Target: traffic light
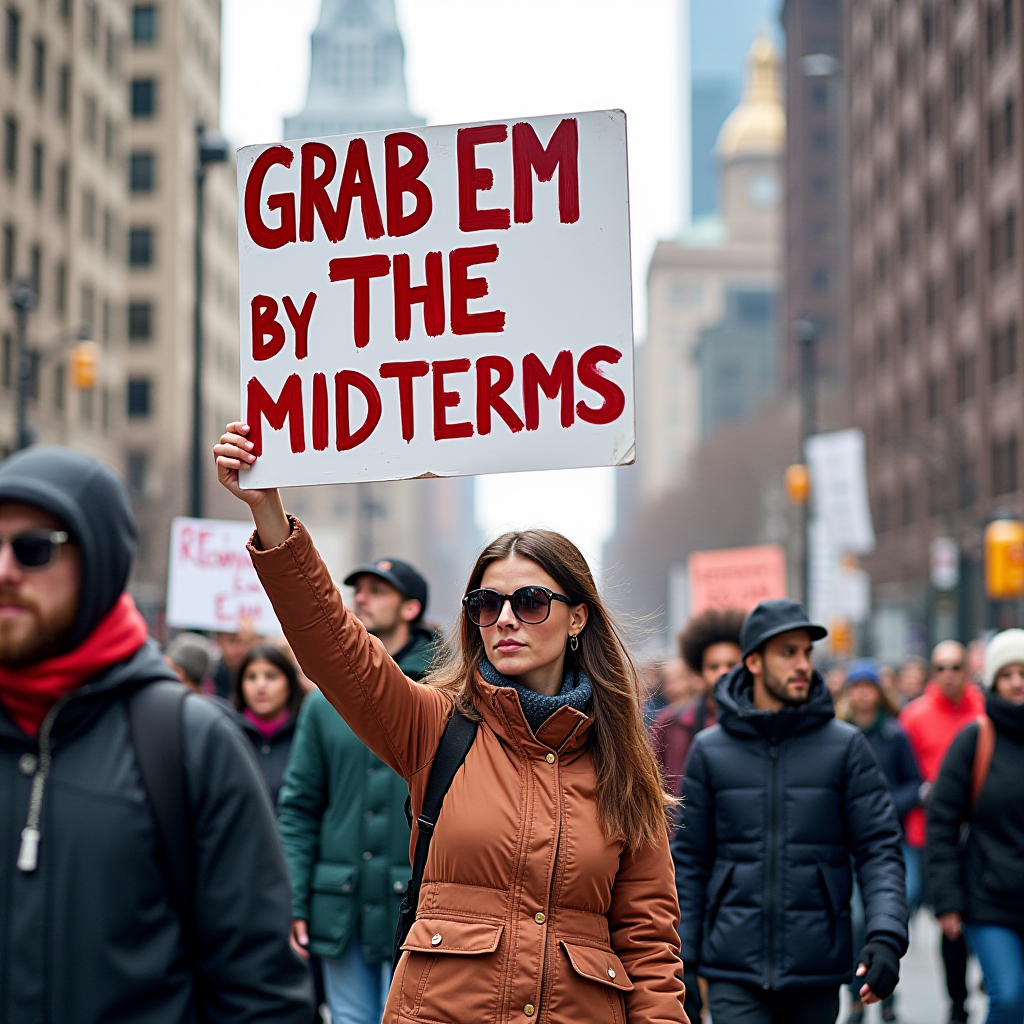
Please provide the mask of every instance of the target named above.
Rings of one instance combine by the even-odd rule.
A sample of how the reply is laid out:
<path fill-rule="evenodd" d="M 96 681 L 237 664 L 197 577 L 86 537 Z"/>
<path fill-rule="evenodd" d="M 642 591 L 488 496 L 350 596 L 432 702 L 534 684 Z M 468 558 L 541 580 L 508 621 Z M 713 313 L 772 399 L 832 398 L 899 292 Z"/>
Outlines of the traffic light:
<path fill-rule="evenodd" d="M 1014 519 L 999 519 L 988 524 L 984 533 L 986 590 L 990 599 L 997 601 L 1012 601 L 1024 596 L 1024 523 Z"/>
<path fill-rule="evenodd" d="M 784 476 L 784 484 L 788 499 L 793 505 L 804 505 L 808 501 L 810 485 L 809 473 L 807 467 L 802 464 L 792 464 L 786 470 Z"/>
<path fill-rule="evenodd" d="M 72 385 L 79 390 L 91 390 L 96 386 L 98 365 L 99 350 L 97 344 L 91 341 L 80 341 L 71 350 L 70 364 Z"/>

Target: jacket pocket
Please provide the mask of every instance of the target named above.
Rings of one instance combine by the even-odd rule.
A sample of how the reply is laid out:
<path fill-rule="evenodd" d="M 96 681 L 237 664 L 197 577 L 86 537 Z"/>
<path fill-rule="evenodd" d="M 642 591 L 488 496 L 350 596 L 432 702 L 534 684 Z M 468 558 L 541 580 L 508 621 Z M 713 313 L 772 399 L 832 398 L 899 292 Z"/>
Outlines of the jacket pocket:
<path fill-rule="evenodd" d="M 492 953 L 497 949 L 504 925 L 499 923 L 455 921 L 428 917 L 416 919 L 401 949 L 430 954 L 479 955 Z"/>
<path fill-rule="evenodd" d="M 622 992 L 632 991 L 634 986 L 628 977 L 626 970 L 617 956 L 611 951 L 561 940 L 562 945 L 575 972 L 583 978 L 614 988 Z"/>
<path fill-rule="evenodd" d="M 494 1019 L 501 978 L 499 945 L 504 927 L 502 922 L 453 920 L 426 916 L 414 922 L 402 947 L 404 952 L 395 974 L 393 985 L 399 988 L 398 1003 L 400 1015 L 415 1020 L 438 1022 L 488 1021 Z"/>
<path fill-rule="evenodd" d="M 707 929 L 709 934 L 713 928 L 720 908 L 730 886 L 735 868 L 735 864 L 729 864 L 720 879 L 716 881 L 712 880 L 712 885 L 709 886 L 709 897 L 707 919 Z"/>
<path fill-rule="evenodd" d="M 332 944 L 346 943 L 354 925 L 355 905 L 354 896 L 358 888 L 357 868 L 351 865 L 322 861 L 315 865 L 311 880 L 310 911 L 309 929 L 312 939 Z"/>
<path fill-rule="evenodd" d="M 827 912 L 829 927 L 829 936 L 830 948 L 835 948 L 840 910 L 839 899 L 833 887 L 833 883 L 829 872 L 819 863 L 817 869 L 818 880 Z"/>

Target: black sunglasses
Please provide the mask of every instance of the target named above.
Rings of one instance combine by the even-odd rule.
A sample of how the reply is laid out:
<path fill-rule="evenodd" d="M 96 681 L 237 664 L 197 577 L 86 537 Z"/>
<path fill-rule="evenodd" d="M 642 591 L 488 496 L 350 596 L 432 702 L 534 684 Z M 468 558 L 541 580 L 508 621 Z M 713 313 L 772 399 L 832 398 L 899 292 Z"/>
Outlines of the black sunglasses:
<path fill-rule="evenodd" d="M 575 603 L 569 598 L 541 586 L 527 586 L 517 589 L 513 594 L 503 594 L 491 589 L 477 589 L 465 595 L 462 602 L 467 616 L 471 623 L 479 627 L 489 627 L 497 622 L 507 600 L 515 617 L 525 624 L 541 624 L 549 617 L 552 599 L 571 605 Z"/>
<path fill-rule="evenodd" d="M 48 566 L 54 558 L 54 552 L 69 541 L 69 535 L 63 531 L 53 531 L 46 529 L 37 529 L 23 532 L 7 540 L 0 538 L 0 551 L 5 543 L 9 543 L 14 557 L 23 569 L 39 569 Z"/>

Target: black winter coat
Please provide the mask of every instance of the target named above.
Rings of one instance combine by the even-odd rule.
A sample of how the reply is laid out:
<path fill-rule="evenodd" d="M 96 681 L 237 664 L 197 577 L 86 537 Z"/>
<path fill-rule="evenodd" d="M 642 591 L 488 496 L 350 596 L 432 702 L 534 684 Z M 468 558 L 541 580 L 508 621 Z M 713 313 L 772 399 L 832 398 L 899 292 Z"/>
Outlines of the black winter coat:
<path fill-rule="evenodd" d="M 0 1020 L 6 1024 L 182 1024 L 254 1021 L 305 1024 L 313 1014 L 308 970 L 289 948 L 290 906 L 288 877 L 271 807 L 247 742 L 219 708 L 201 697 L 186 698 L 183 735 L 197 858 L 195 912 L 199 948 L 198 969 L 205 991 L 199 1013 L 178 919 L 169 905 L 166 882 L 159 866 L 155 821 L 142 785 L 129 728 L 126 696 L 141 685 L 171 678 L 157 649 L 150 644 L 72 696 L 53 721 L 51 771 L 44 790 L 38 868 L 30 874 L 16 869 L 16 858 L 40 745 L 0 712 Z"/>
<path fill-rule="evenodd" d="M 880 712 L 876 722 L 863 732 L 879 763 L 891 792 L 897 815 L 901 823 L 910 810 L 918 805 L 922 778 L 907 735 L 896 721 L 884 712 Z"/>
<path fill-rule="evenodd" d="M 273 733 L 270 737 L 266 737 L 240 712 L 234 711 L 234 718 L 252 745 L 260 770 L 269 790 L 272 805 L 276 811 L 279 793 L 283 783 L 284 774 L 289 758 L 296 727 L 297 715 L 291 715 L 287 722 Z"/>
<path fill-rule="evenodd" d="M 703 976 L 777 989 L 838 985 L 850 980 L 854 961 L 849 908 L 853 859 L 866 906 L 867 938 L 888 941 L 901 956 L 907 948 L 907 916 L 899 825 L 888 788 L 868 743 L 857 728 L 835 720 L 831 698 L 820 675 L 815 673 L 807 703 L 775 713 L 756 711 L 751 703 L 752 677 L 742 664 L 715 684 L 719 724 L 696 735 L 686 764 L 679 821 L 673 844 L 680 909 L 681 958 Z"/>
<path fill-rule="evenodd" d="M 986 694 L 986 712 L 995 725 L 996 741 L 989 770 L 975 806 L 971 808 L 971 779 L 978 734 L 978 724 L 970 724 L 959 733 L 948 750 L 928 802 L 927 835 L 927 858 L 929 882 L 936 914 L 958 912 L 966 922 L 1007 927 L 1024 934 L 1024 706 L 1013 705 L 991 693 Z M 968 826 L 966 841 L 962 837 L 963 824 Z"/>

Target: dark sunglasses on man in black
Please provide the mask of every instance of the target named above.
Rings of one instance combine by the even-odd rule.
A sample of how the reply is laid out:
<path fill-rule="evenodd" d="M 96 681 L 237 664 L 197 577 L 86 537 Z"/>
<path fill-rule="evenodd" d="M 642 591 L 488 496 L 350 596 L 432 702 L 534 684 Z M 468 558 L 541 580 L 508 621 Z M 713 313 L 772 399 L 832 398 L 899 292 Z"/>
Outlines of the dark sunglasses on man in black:
<path fill-rule="evenodd" d="M 10 544 L 14 558 L 23 569 L 41 569 L 50 565 L 59 549 L 69 541 L 69 535 L 64 531 L 55 531 L 44 528 L 22 532 L 9 539 L 0 538 L 0 551 L 6 544 Z"/>
<path fill-rule="evenodd" d="M 549 617 L 552 599 L 571 605 L 576 604 L 571 599 L 541 586 L 527 586 L 517 589 L 513 594 L 503 594 L 491 589 L 477 589 L 466 594 L 463 599 L 463 607 L 471 623 L 479 627 L 493 626 L 500 618 L 504 605 L 507 600 L 515 617 L 524 624 L 541 624 Z"/>

